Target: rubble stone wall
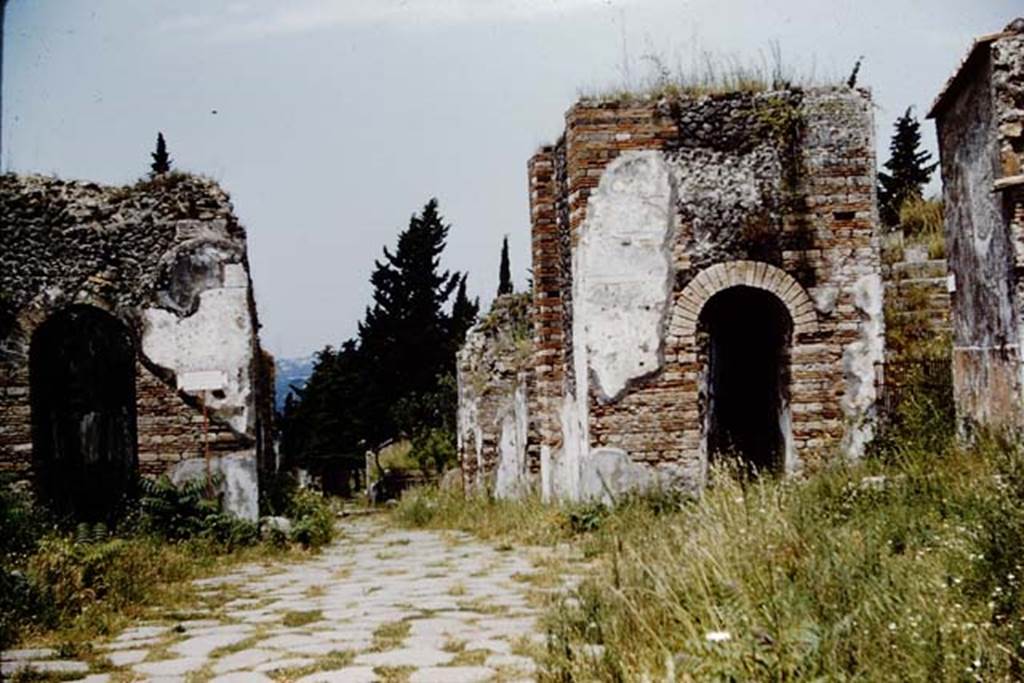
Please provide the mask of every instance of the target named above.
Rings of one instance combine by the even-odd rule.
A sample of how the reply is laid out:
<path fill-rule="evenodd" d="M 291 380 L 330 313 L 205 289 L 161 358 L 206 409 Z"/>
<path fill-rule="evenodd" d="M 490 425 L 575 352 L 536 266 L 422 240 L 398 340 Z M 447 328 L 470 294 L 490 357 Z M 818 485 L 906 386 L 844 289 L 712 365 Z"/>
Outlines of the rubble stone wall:
<path fill-rule="evenodd" d="M 466 490 L 490 493 L 499 497 L 516 497 L 535 489 L 538 470 L 529 453 L 531 426 L 530 398 L 531 393 L 531 303 L 527 294 L 499 296 L 483 320 L 470 331 L 457 359 L 459 406 L 457 418 L 457 437 L 460 465 Z"/>
<path fill-rule="evenodd" d="M 224 379 L 221 391 L 206 394 L 212 462 L 236 488 L 226 493 L 231 509 L 249 518 L 257 516 L 257 470 L 274 462 L 265 445 L 270 443 L 269 406 L 274 398 L 265 392 L 265 357 L 260 351 L 257 319 L 247 261 L 245 231 L 234 216 L 228 196 L 212 181 L 182 174 L 173 174 L 129 187 L 114 187 L 42 177 L 5 175 L 0 180 L 0 211 L 5 223 L 0 233 L 0 467 L 33 476 L 29 355 L 35 330 L 55 314 L 77 304 L 95 307 L 113 316 L 129 330 L 137 355 L 136 392 L 138 470 L 146 474 L 179 473 L 194 467 L 187 462 L 204 456 L 202 392 L 182 389 L 189 376 L 213 371 Z"/>

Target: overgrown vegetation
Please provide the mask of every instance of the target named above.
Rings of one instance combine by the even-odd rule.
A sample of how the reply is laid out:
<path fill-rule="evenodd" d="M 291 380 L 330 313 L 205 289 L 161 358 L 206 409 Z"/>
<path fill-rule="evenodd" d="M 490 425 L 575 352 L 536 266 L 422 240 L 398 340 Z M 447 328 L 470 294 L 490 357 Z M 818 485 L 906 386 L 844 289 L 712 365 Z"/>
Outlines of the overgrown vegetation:
<path fill-rule="evenodd" d="M 1010 444 L 988 439 L 968 448 L 953 446 L 947 416 L 923 409 L 899 438 L 882 439 L 871 458 L 859 464 L 839 464 L 810 478 L 749 480 L 724 469 L 713 471 L 709 487 L 699 501 L 663 496 L 629 499 L 613 509 L 592 505 L 546 505 L 537 500 L 511 502 L 429 491 L 406 495 L 395 514 L 406 525 L 469 530 L 501 543 L 570 543 L 594 561 L 592 570 L 580 586 L 550 606 L 545 622 L 549 641 L 543 663 L 545 680 L 1020 680 L 1024 673 L 1024 596 L 1020 550 L 1024 541 L 1024 452 Z"/>
<path fill-rule="evenodd" d="M 676 59 L 672 65 L 670 59 L 663 54 L 651 51 L 642 54 L 638 66 L 625 54 L 620 66 L 621 80 L 613 85 L 580 94 L 584 97 L 608 101 L 628 102 L 680 97 L 694 97 L 746 92 L 751 93 L 815 86 L 840 85 L 843 79 L 820 77 L 812 71 L 802 72 L 784 59 L 781 47 L 778 43 L 770 43 L 767 52 L 761 51 L 759 59 L 753 60 L 707 51 L 700 52 L 687 61 Z"/>
<path fill-rule="evenodd" d="M 925 248 L 930 259 L 945 259 L 946 253 L 944 234 L 943 202 L 937 198 L 927 199 L 920 197 L 911 197 L 901 204 L 899 215 L 899 224 L 903 231 L 907 246 L 919 246 Z"/>
<path fill-rule="evenodd" d="M 258 525 L 225 513 L 202 479 L 177 486 L 165 479 L 140 481 L 142 494 L 133 511 L 112 530 L 101 524 L 67 524 L 53 518 L 41 507 L 35 504 L 30 489 L 0 481 L 0 650 L 24 638 L 49 636 L 51 640 L 82 642 L 109 633 L 150 606 L 172 604 L 188 596 L 190 588 L 186 582 L 232 563 L 285 552 L 289 547 L 315 549 L 329 542 L 334 534 L 334 512 L 318 492 L 295 489 L 285 496 L 285 511 L 291 519 L 290 533 L 265 533 L 262 539 Z"/>

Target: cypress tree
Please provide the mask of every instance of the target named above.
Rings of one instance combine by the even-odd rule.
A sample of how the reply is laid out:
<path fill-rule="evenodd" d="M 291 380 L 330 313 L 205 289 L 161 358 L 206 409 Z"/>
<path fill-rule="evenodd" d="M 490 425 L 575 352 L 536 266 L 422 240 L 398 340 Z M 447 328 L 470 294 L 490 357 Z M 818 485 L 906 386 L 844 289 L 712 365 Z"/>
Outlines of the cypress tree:
<path fill-rule="evenodd" d="M 431 199 L 400 234 L 394 251 L 385 247 L 371 274 L 373 298 L 358 329 L 358 335 L 336 351 L 329 347 L 320 352 L 306 387 L 297 392 L 299 403 L 286 404 L 282 441 L 292 461 L 325 457 L 359 465 L 367 449 L 374 450 L 389 439 L 411 437 L 418 455 L 433 461 L 436 470 L 454 454 L 455 352 L 476 317 L 480 305 L 466 296 L 466 275 L 440 270 L 440 259 L 449 229 L 440 215 L 436 199 Z M 450 314 L 445 311 L 454 293 Z"/>
<path fill-rule="evenodd" d="M 508 246 L 508 239 L 505 235 L 503 242 L 500 261 L 498 294 L 499 296 L 513 293 L 513 286 L 510 269 Z"/>
<path fill-rule="evenodd" d="M 454 373 L 454 358 L 450 341 L 451 319 L 443 310 L 458 284 L 461 274 L 440 270 L 440 259 L 449 229 L 439 214 L 437 199 L 431 199 L 419 214 L 410 219 L 409 227 L 400 234 L 394 253 L 384 248 L 384 260 L 376 262 L 371 278 L 373 289 L 373 303 L 359 327 L 359 340 L 372 378 L 366 398 L 372 412 L 380 417 L 372 429 L 372 439 L 379 441 L 395 436 L 397 421 L 388 415 L 401 399 L 411 394 L 428 394 L 436 388 L 439 376 Z"/>
<path fill-rule="evenodd" d="M 469 300 L 466 291 L 467 275 L 463 274 L 459 281 L 452 309 L 451 319 L 452 325 L 452 340 L 455 351 L 463 344 L 466 334 L 476 321 L 479 310 L 479 299 Z"/>
<path fill-rule="evenodd" d="M 898 224 L 900 208 L 907 199 L 921 198 L 923 187 L 929 180 L 937 164 L 930 163 L 931 155 L 928 151 L 920 149 L 921 138 L 919 121 L 912 114 L 912 107 L 908 107 L 905 113 L 894 124 L 894 133 L 890 143 L 890 159 L 884 164 L 889 173 L 879 171 L 878 178 L 879 209 L 883 223 L 892 227 Z"/>
<path fill-rule="evenodd" d="M 171 168 L 171 159 L 168 153 L 164 137 L 159 131 L 156 143 L 156 151 L 150 154 L 153 160 L 151 166 L 151 177 L 168 173 Z"/>

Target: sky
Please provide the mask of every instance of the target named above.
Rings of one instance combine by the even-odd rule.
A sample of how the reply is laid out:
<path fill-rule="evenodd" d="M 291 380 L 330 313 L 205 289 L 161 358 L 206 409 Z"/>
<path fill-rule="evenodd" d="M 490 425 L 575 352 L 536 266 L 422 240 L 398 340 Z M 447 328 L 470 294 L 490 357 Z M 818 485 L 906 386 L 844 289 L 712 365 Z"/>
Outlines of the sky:
<path fill-rule="evenodd" d="M 788 67 L 806 77 L 845 80 L 859 56 L 865 57 L 858 81 L 873 91 L 879 161 L 884 163 L 893 121 L 911 105 L 923 120 L 934 97 L 962 59 L 974 36 L 998 31 L 1024 10 L 1018 0 L 290 0 L 8 0 L 3 43 L 2 170 L 123 184 L 145 175 L 158 130 L 164 132 L 175 168 L 211 176 L 227 190 L 246 229 L 264 346 L 279 357 L 299 357 L 351 337 L 370 299 L 369 276 L 375 261 L 430 197 L 436 197 L 451 228 L 443 266 L 469 273 L 469 293 L 487 305 L 496 290 L 501 240 L 507 234 L 516 286 L 525 287 L 529 265 L 529 221 L 526 164 L 533 151 L 560 135 L 565 112 L 580 94 L 642 83 L 654 56 L 668 65 L 689 65 L 709 51 L 723 61 L 759 62 L 778 44 Z M 934 126 L 923 121 L 925 147 L 935 151 Z"/>

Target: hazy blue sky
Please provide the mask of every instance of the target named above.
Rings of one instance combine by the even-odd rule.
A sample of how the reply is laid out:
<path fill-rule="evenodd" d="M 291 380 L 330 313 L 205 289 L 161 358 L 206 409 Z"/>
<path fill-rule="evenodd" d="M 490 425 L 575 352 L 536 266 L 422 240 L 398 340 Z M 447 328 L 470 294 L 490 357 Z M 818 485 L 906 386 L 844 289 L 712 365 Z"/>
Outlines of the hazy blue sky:
<path fill-rule="evenodd" d="M 374 260 L 429 197 L 436 196 L 452 225 L 445 266 L 470 272 L 470 291 L 488 302 L 496 287 L 500 238 L 509 234 L 515 276 L 521 287 L 529 264 L 529 231 L 525 165 L 535 148 L 559 135 L 563 114 L 580 92 L 640 78 L 648 52 L 684 64 L 703 51 L 757 60 L 777 40 L 788 63 L 805 72 L 845 78 L 858 55 L 866 56 L 859 82 L 873 88 L 882 159 L 893 119 L 914 104 L 921 117 L 976 35 L 999 30 L 1023 9 L 1019 0 L 379 0 L 364 1 L 9 0 L 6 18 L 3 69 L 3 169 L 114 183 L 129 182 L 145 173 L 157 130 L 164 132 L 177 168 L 212 175 L 230 192 L 247 234 L 265 345 L 277 355 L 299 356 L 351 336 L 369 298 L 368 276 Z M 933 128 L 925 125 L 926 142 L 934 149 Z"/>

